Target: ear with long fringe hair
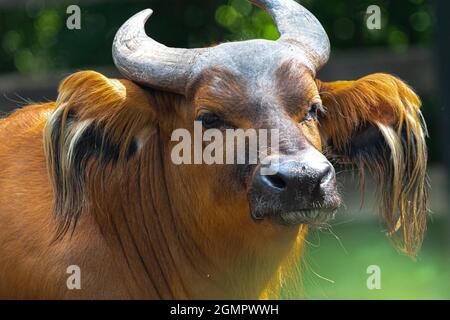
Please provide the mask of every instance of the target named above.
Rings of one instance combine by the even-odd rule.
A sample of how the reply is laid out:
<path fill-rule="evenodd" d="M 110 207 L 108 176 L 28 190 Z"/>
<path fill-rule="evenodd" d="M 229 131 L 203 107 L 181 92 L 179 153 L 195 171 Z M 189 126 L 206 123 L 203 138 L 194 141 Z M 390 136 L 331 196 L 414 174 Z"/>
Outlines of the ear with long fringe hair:
<path fill-rule="evenodd" d="M 380 202 L 380 211 L 386 221 L 389 236 L 399 250 L 411 256 L 415 256 L 422 243 L 426 228 L 428 181 L 426 172 L 427 160 L 427 150 L 425 142 L 427 130 L 419 108 L 421 104 L 420 100 L 410 87 L 396 77 L 386 74 L 373 74 L 354 81 L 323 82 L 316 80 L 325 111 L 320 117 L 320 129 L 323 139 L 326 143 L 328 155 L 341 163 L 355 165 L 359 168 L 363 181 L 365 172 L 370 174 L 375 178 Z"/>
<path fill-rule="evenodd" d="M 149 99 L 142 89 L 128 80 L 122 80 L 110 79 L 94 71 L 83 71 L 72 74 L 60 84 L 56 108 L 48 120 L 44 132 L 44 145 L 48 169 L 53 185 L 55 200 L 54 210 L 59 222 L 56 238 L 60 238 L 70 229 L 74 229 L 79 218 L 87 203 L 86 179 L 94 180 L 96 170 L 102 172 L 110 166 L 116 166 L 124 163 L 137 152 L 136 138 L 141 130 L 149 126 L 154 120 L 154 113 L 150 107 Z M 91 176 L 86 175 L 90 169 Z"/>

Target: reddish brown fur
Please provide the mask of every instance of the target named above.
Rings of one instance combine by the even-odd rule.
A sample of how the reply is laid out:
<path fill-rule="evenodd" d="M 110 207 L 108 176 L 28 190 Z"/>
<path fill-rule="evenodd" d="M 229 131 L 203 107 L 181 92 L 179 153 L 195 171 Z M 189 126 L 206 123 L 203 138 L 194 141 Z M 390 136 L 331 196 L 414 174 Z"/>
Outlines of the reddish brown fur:
<path fill-rule="evenodd" d="M 62 83 L 57 102 L 23 108 L 0 122 L 0 191 L 0 298 L 260 298 L 277 297 L 281 286 L 295 276 L 306 232 L 306 226 L 286 227 L 265 221 L 256 225 L 249 217 L 248 201 L 244 193 L 212 184 L 212 177 L 226 177 L 232 174 L 222 167 L 199 165 L 177 167 L 170 162 L 171 143 L 165 144 L 174 128 L 184 127 L 196 117 L 182 97 L 149 90 L 145 91 L 129 81 L 108 79 L 96 72 L 81 72 L 71 76 Z M 297 124 L 299 131 L 317 148 L 321 148 L 320 136 L 344 143 L 361 121 L 381 121 L 387 124 L 396 123 L 400 119 L 383 116 L 403 114 L 395 112 L 398 103 L 408 92 L 397 82 L 391 87 L 392 95 L 381 94 L 393 112 L 382 115 L 374 110 L 363 112 L 349 111 L 357 105 L 356 99 L 345 100 L 346 105 L 332 103 L 340 100 L 339 85 L 317 83 L 328 112 L 319 125 L 314 120 Z M 98 158 L 86 158 L 82 177 L 73 176 L 71 169 L 73 164 L 68 156 L 72 151 L 70 142 L 74 141 L 83 121 L 96 126 L 104 125 L 104 141 L 108 139 L 119 146 L 120 155 L 116 164 L 102 164 Z M 66 267 L 74 264 L 80 266 L 82 273 L 82 290 L 66 290 Z M 205 87 L 194 94 L 198 106 L 219 107 L 218 98 Z M 144 146 L 127 159 L 127 150 L 137 136 Z M 307 99 L 313 100 L 318 91 L 311 77 L 303 86 L 311 92 Z M 338 115 L 348 109 L 353 122 L 342 124 Z M 58 114 L 62 115 L 62 126 L 56 136 L 53 121 Z M 299 115 L 290 114 L 293 122 L 301 121 L 304 106 L 299 103 Z M 238 95 L 243 95 L 239 80 L 229 81 Z M 295 100 L 287 92 L 282 100 L 292 108 Z M 75 122 L 68 121 L 71 111 L 77 117 Z M 81 209 L 79 218 L 72 213 Z M 66 232 L 71 230 L 77 224 L 72 235 Z M 55 241 L 58 230 L 61 237 Z M 58 169 L 62 175 L 54 176 Z"/>
<path fill-rule="evenodd" d="M 209 173 L 194 165 L 181 174 L 167 170 L 167 177 L 161 176 L 163 163 L 170 163 L 157 142 L 157 136 L 170 134 L 162 127 L 157 132 L 150 130 L 146 149 L 127 163 L 123 162 L 116 168 L 99 166 L 95 161 L 87 165 L 85 195 L 89 205 L 84 211 L 72 237 L 68 235 L 52 243 L 60 224 L 52 216 L 52 196 L 51 185 L 46 172 L 42 138 L 45 123 L 55 107 L 54 103 L 43 106 L 29 106 L 2 121 L 2 138 L 13 143 L 2 145 L 1 162 L 7 164 L 6 170 L 2 168 L 0 183 L 2 194 L 1 203 L 2 252 L 0 265 L 2 277 L 0 296 L 10 298 L 175 298 L 264 297 L 279 285 L 280 260 L 289 260 L 289 250 L 297 258 L 302 242 L 294 242 L 297 237 L 303 238 L 305 228 L 287 230 L 267 223 L 255 225 L 248 217 L 246 199 L 242 198 L 226 206 L 206 189 L 200 195 L 188 183 L 195 174 L 199 181 L 205 181 Z M 135 126 L 126 126 L 127 120 L 122 117 L 121 126 L 127 129 L 110 128 L 114 131 L 119 129 L 122 141 L 128 141 L 124 138 L 140 128 L 135 120 L 152 119 L 153 108 L 141 109 L 141 102 L 150 107 L 144 91 L 127 81 L 121 81 L 127 88 L 126 98 L 114 88 L 98 91 L 103 86 L 111 86 L 110 81 L 95 72 L 74 74 L 61 85 L 57 107 L 64 108 L 68 106 L 76 108 L 81 121 L 88 115 L 101 122 L 103 110 L 110 113 L 111 120 L 127 107 L 128 112 L 126 116 Z M 83 272 L 83 290 L 68 291 L 65 286 L 67 265 L 78 264 Z M 170 193 L 160 190 L 167 180 L 167 188 L 171 190 L 183 188 L 184 192 Z M 91 104 L 93 98 L 84 100 L 93 89 L 98 103 Z M 163 104 L 166 99 L 156 95 L 150 99 Z M 223 204 L 220 214 L 214 214 L 217 204 Z M 14 140 L 4 138 L 14 132 Z M 37 120 L 28 120 L 32 114 Z M 63 205 L 60 210 L 71 209 Z M 21 152 L 12 152 L 17 147 Z M 15 195 L 12 201 L 8 195 Z M 236 219 L 222 219 L 228 216 Z"/>
<path fill-rule="evenodd" d="M 48 299 L 80 297 L 79 293 L 67 290 L 65 283 L 67 278 L 66 269 L 69 265 L 80 263 L 84 270 L 86 286 L 94 282 L 98 289 L 94 292 L 84 292 L 84 298 L 120 297 L 120 291 L 123 286 L 120 275 L 112 264 L 107 274 L 98 269 L 98 262 L 111 260 L 110 253 L 95 224 L 92 223 L 92 217 L 86 216 L 82 218 L 79 225 L 80 231 L 71 239 L 64 239 L 56 243 L 51 244 L 57 224 L 52 215 L 53 198 L 50 181 L 46 172 L 46 163 L 42 141 L 43 131 L 46 122 L 54 107 L 54 103 L 25 107 L 0 122 L 0 138 L 2 142 L 0 149 L 1 172 L 0 177 L 0 238 L 0 297 L 9 299 L 20 298 L 33 298 Z"/>

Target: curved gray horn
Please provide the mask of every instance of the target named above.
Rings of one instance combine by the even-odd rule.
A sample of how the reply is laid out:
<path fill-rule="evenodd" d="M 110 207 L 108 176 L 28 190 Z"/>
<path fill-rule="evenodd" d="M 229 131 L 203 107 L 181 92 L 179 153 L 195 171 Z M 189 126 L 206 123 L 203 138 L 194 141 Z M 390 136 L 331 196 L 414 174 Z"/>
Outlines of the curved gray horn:
<path fill-rule="evenodd" d="M 271 15 L 275 23 L 280 34 L 280 41 L 286 41 L 292 43 L 298 43 L 299 47 L 303 49 L 313 65 L 318 71 L 328 60 L 330 52 L 330 43 L 327 35 L 321 24 L 314 15 L 294 0 L 249 0 L 266 11 Z"/>
<path fill-rule="evenodd" d="M 157 89 L 169 91 L 185 95 L 185 90 L 188 80 L 193 78 L 192 70 L 199 56 L 215 49 L 214 48 L 194 49 L 182 49 L 166 47 L 147 36 L 144 27 L 145 23 L 154 11 L 146 9 L 131 17 L 118 31 L 114 39 L 112 52 L 115 65 L 124 76 L 131 80 Z M 273 18 L 281 35 L 278 41 L 288 43 L 302 50 L 315 72 L 328 61 L 330 46 L 327 35 L 320 23 L 309 11 L 293 0 L 249 0 L 268 11 Z"/>
<path fill-rule="evenodd" d="M 187 79 L 189 79 L 191 69 L 197 57 L 208 49 L 180 49 L 167 47 L 157 42 L 146 35 L 144 27 L 146 21 L 154 12 L 150 9 L 146 9 L 136 14 L 127 21 L 121 27 L 118 31 L 114 39 L 112 51 L 113 60 L 122 75 L 133 81 L 158 89 L 184 94 Z"/>

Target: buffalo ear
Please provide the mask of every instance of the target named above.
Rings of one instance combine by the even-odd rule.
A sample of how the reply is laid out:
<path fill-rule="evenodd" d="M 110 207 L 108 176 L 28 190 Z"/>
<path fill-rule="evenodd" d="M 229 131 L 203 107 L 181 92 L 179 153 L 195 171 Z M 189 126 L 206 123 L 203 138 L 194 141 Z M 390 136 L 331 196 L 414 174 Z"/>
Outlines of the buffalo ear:
<path fill-rule="evenodd" d="M 150 127 L 155 119 L 155 113 L 145 91 L 128 80 L 120 80 L 110 79 L 94 71 L 80 71 L 69 76 L 60 84 L 58 97 L 53 112 L 49 117 L 44 130 L 44 147 L 49 175 L 52 182 L 55 201 L 54 210 L 59 222 L 56 238 L 60 238 L 75 226 L 87 202 L 87 185 L 95 185 L 90 181 L 105 173 L 110 166 L 125 163 L 137 153 L 136 137 L 146 128 Z"/>
<path fill-rule="evenodd" d="M 415 256 L 422 242 L 426 228 L 428 181 L 426 172 L 427 160 L 427 150 L 425 140 L 427 133 L 425 124 L 420 111 L 421 100 L 406 84 L 396 77 L 386 74 L 372 74 L 354 81 L 323 82 L 316 80 L 319 91 L 325 110 L 319 117 L 321 137 L 326 142 L 328 155 L 342 163 L 349 163 L 358 167 L 363 178 L 366 172 L 375 178 L 381 213 L 385 218 L 388 230 L 388 234 L 397 248 L 409 255 Z"/>

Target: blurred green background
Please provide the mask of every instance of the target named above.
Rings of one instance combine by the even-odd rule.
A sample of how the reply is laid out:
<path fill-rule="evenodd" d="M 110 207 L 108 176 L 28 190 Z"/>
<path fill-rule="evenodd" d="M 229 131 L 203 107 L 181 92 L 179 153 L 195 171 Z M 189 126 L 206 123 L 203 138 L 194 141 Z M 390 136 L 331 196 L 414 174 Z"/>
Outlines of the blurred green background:
<path fill-rule="evenodd" d="M 328 65 L 317 76 L 323 80 L 353 79 L 372 72 L 386 72 L 398 75 L 418 91 L 424 103 L 423 112 L 429 127 L 430 172 L 432 188 L 430 206 L 432 216 L 424 246 L 416 262 L 399 254 L 392 248 L 383 231 L 383 225 L 374 210 L 371 186 L 367 192 L 369 200 L 364 209 L 359 209 L 359 194 L 351 180 L 342 172 L 344 200 L 348 203 L 332 224 L 332 232 L 312 232 L 309 236 L 303 276 L 306 297 L 313 299 L 450 299 L 450 227 L 448 207 L 449 129 L 448 113 L 450 87 L 448 80 L 450 52 L 450 26 L 444 12 L 450 12 L 449 1 L 403 0 L 327 0 L 304 0 L 300 2 L 316 15 L 328 33 L 332 46 L 332 56 Z M 270 17 L 245 0 L 135 0 L 123 1 L 105 0 L 63 1 L 23 0 L 0 0 L 0 111 L 7 112 L 31 101 L 45 101 L 56 97 L 57 84 L 65 76 L 76 70 L 94 69 L 111 76 L 119 76 L 112 63 L 111 46 L 115 32 L 126 19 L 140 10 L 150 7 L 155 12 L 146 27 L 149 35 L 168 46 L 193 47 L 209 45 L 220 42 L 256 38 L 276 39 L 279 35 Z M 380 30 L 369 30 L 366 26 L 366 10 L 369 5 L 377 5 L 381 8 L 382 26 Z M 70 30 L 66 27 L 67 5 L 76 4 L 81 8 L 81 30 Z M 367 275 L 366 270 L 369 265 L 378 265 L 381 269 L 381 290 L 369 290 L 366 285 Z"/>

